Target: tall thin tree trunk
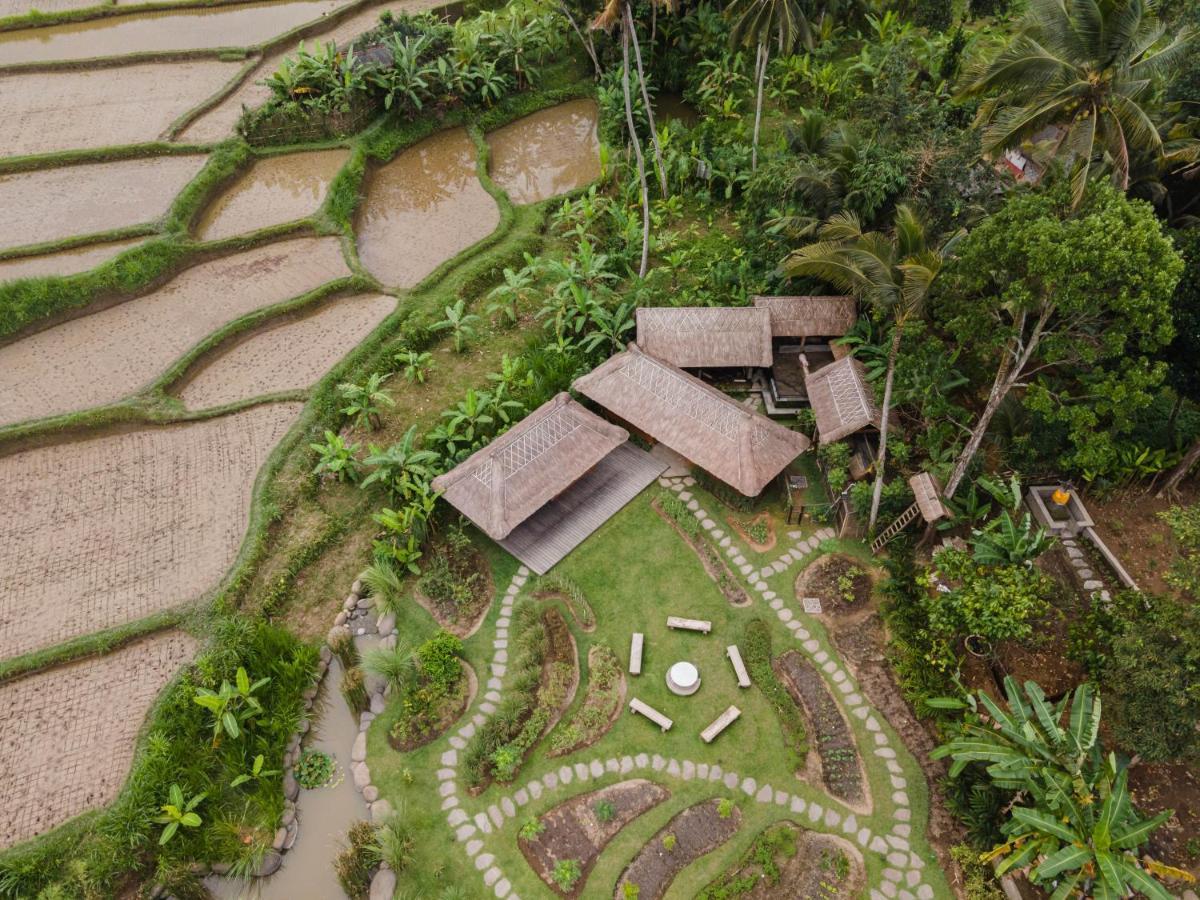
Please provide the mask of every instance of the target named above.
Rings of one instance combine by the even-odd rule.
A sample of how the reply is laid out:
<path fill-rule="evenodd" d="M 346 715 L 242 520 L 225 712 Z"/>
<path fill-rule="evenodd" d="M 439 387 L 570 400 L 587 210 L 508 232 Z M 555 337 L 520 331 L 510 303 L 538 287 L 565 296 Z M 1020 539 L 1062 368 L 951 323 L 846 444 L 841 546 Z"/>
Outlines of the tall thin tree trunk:
<path fill-rule="evenodd" d="M 648 200 L 648 188 L 643 155 L 634 120 L 632 106 L 630 82 L 629 52 L 631 17 L 627 4 L 625 10 L 625 25 L 622 29 L 622 42 L 623 64 L 622 77 L 627 125 L 635 154 L 640 184 L 643 216 L 643 238 L 639 277 L 645 277 L 648 265 L 648 251 L 650 222 Z"/>
<path fill-rule="evenodd" d="M 868 533 L 873 533 L 876 525 L 884 481 L 889 425 L 889 416 L 894 380 L 895 368 L 902 336 L 903 322 L 894 322 L 893 335 L 889 353 L 880 426 L 879 451 L 876 462 L 876 474 L 868 525 Z"/>
<path fill-rule="evenodd" d="M 668 195 L 665 171 L 662 160 L 662 154 L 657 134 L 653 108 L 647 89 L 640 49 L 630 3 L 626 2 L 624 6 L 624 12 L 627 32 L 631 35 L 641 91 L 654 152 L 656 172 L 663 198 Z"/>
<path fill-rule="evenodd" d="M 757 164 L 757 155 L 762 111 L 765 76 L 769 52 L 765 41 L 760 41 L 758 47 L 757 93 L 756 106 L 752 145 L 752 171 L 756 170 Z"/>
<path fill-rule="evenodd" d="M 602 73 L 594 43 L 590 30 L 586 34 L 582 32 L 570 10 L 564 3 L 559 3 L 559 10 L 567 19 L 583 45 L 593 64 L 596 79 L 598 80 Z"/>
<path fill-rule="evenodd" d="M 1172 471 L 1156 495 L 1158 498 L 1171 497 L 1175 492 L 1182 481 L 1196 465 L 1200 460 L 1200 437 L 1191 446 L 1180 462 Z"/>

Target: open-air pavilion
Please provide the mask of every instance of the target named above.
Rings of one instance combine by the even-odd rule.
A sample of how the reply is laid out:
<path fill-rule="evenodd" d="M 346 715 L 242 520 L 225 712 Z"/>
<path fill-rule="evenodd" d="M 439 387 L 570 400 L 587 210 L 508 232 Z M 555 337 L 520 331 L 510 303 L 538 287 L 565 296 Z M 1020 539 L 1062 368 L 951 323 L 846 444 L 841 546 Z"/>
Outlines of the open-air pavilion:
<path fill-rule="evenodd" d="M 687 369 L 744 368 L 769 367 L 772 361 L 771 321 L 768 311 L 755 307 L 644 307 L 637 310 L 637 343 L 645 352 L 673 365 Z"/>
<path fill-rule="evenodd" d="M 562 392 L 459 465 L 433 481 L 433 487 L 485 533 L 537 573 L 544 574 L 655 479 L 666 466 L 627 442 L 628 432 L 591 412 Z"/>
<path fill-rule="evenodd" d="M 684 371 L 643 351 L 634 343 L 626 351 L 616 355 L 574 382 L 575 389 L 638 431 L 663 444 L 747 497 L 756 495 L 790 463 L 812 444 L 806 436 L 775 423 Z"/>
<path fill-rule="evenodd" d="M 848 354 L 847 349 L 833 342 L 850 331 L 857 320 L 857 302 L 851 296 L 754 296 L 754 306 L 769 313 L 771 325 L 772 347 L 772 361 L 768 375 L 769 394 L 766 398 L 769 410 L 787 414 L 808 402 L 804 368 L 800 358 L 803 353 L 809 370 L 816 370 Z"/>

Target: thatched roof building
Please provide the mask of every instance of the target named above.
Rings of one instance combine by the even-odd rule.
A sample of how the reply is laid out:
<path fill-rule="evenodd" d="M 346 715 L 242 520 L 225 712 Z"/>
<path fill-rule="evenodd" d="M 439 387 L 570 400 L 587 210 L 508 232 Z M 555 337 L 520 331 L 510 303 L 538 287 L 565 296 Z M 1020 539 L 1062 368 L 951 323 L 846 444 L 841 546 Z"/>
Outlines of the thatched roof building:
<path fill-rule="evenodd" d="M 850 296 L 755 296 L 753 300 L 755 307 L 770 311 L 772 336 L 796 338 L 841 337 L 851 329 L 857 320 L 857 308 L 855 299 Z"/>
<path fill-rule="evenodd" d="M 813 372 L 805 372 L 805 387 L 815 416 L 819 439 L 823 443 L 835 441 L 868 427 L 880 428 L 881 413 L 875 402 L 873 392 L 867 383 L 865 369 L 861 363 L 852 357 L 844 357 Z"/>
<path fill-rule="evenodd" d="M 934 476 L 926 472 L 921 472 L 910 477 L 909 484 L 924 521 L 928 523 L 932 523 L 952 516 L 942 500 L 942 489 Z"/>
<path fill-rule="evenodd" d="M 757 495 L 770 480 L 811 445 L 807 437 L 784 427 L 751 410 L 694 377 L 630 344 L 627 351 L 616 355 L 573 383 L 577 390 L 634 427 L 657 440 L 747 496 Z"/>
<path fill-rule="evenodd" d="M 772 362 L 771 325 L 769 312 L 755 307 L 645 307 L 637 309 L 637 344 L 646 352 L 673 365 L 685 368 L 709 368 L 755 366 L 769 367 Z"/>
<path fill-rule="evenodd" d="M 553 398 L 449 472 L 433 480 L 433 487 L 494 540 L 500 540 L 586 473 L 629 437 L 626 431 L 585 409 L 564 392 Z"/>

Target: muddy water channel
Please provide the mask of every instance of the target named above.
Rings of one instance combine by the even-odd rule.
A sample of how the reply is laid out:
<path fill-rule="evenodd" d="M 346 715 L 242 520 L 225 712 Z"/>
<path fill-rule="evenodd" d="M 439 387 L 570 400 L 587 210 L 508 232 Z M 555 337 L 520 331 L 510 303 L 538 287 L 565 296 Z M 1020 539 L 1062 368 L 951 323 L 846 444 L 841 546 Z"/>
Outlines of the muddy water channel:
<path fill-rule="evenodd" d="M 113 258 L 120 253 L 142 242 L 145 238 L 135 238 L 128 240 L 89 245 L 57 253 L 0 261 L 0 283 L 25 278 L 48 276 L 67 276 L 87 271 Z"/>
<path fill-rule="evenodd" d="M 267 157 L 260 160 L 209 207 L 197 227 L 197 236 L 203 240 L 212 240 L 242 234 L 268 226 L 288 222 L 308 216 L 315 212 L 323 200 L 330 183 L 349 156 L 349 150 L 337 149 Z"/>
<path fill-rule="evenodd" d="M 48 60 L 75 60 L 156 51 L 172 51 L 255 45 L 307 22 L 320 18 L 342 5 L 342 0 L 291 0 L 287 2 L 252 4 L 151 13 L 136 13 L 83 22 L 0 33 L 0 65 Z"/>
<path fill-rule="evenodd" d="M 28 245 L 150 222 L 164 215 L 172 200 L 203 166 L 206 157 L 189 155 L 127 160 L 70 166 L 0 175 L 0 209 L 11 213 L 0 219 L 0 248 Z"/>
<path fill-rule="evenodd" d="M 491 174 L 494 181 L 506 191 L 513 202 L 519 204 L 533 203 L 582 187 L 599 177 L 599 149 L 597 133 L 597 107 L 593 100 L 578 100 L 554 106 L 518 120 L 488 135 L 487 139 L 491 150 Z"/>
<path fill-rule="evenodd" d="M 367 198 L 357 224 L 359 256 L 364 266 L 385 285 L 393 287 L 413 287 L 443 262 L 490 234 L 499 225 L 499 210 L 494 199 L 485 191 L 477 176 L 475 146 L 464 128 L 444 131 L 417 144 L 368 176 Z"/>

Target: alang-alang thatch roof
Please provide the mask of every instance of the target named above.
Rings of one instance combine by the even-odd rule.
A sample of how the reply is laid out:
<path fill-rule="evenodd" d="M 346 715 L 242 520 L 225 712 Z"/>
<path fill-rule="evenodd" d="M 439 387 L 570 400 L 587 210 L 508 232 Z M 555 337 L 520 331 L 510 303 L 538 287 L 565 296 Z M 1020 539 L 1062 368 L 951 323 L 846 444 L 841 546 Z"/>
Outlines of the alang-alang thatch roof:
<path fill-rule="evenodd" d="M 628 423 L 657 440 L 747 496 L 756 496 L 771 479 L 811 445 L 808 438 L 756 413 L 689 374 L 642 351 L 636 344 L 630 344 L 627 351 L 616 355 L 573 383 L 577 390 Z"/>
<path fill-rule="evenodd" d="M 564 392 L 548 401 L 509 430 L 432 483 L 448 501 L 496 541 L 506 538 L 512 530 L 586 473 L 629 437 L 625 430 L 588 411 Z"/>
<path fill-rule="evenodd" d="M 875 402 L 873 392 L 867 382 L 865 369 L 861 363 L 852 357 L 844 357 L 813 372 L 805 373 L 805 387 L 814 413 L 820 442 L 826 443 L 838 440 L 869 426 L 880 428 L 881 413 Z"/>
<path fill-rule="evenodd" d="M 756 308 L 763 308 L 770 312 L 772 336 L 803 338 L 843 336 L 853 327 L 857 319 L 857 310 L 855 298 L 848 296 L 754 296 L 753 301 Z"/>
<path fill-rule="evenodd" d="M 637 309 L 637 344 L 646 352 L 673 365 L 686 368 L 758 366 L 770 366 L 772 362 L 771 329 L 769 312 L 755 307 L 646 307 Z"/>

